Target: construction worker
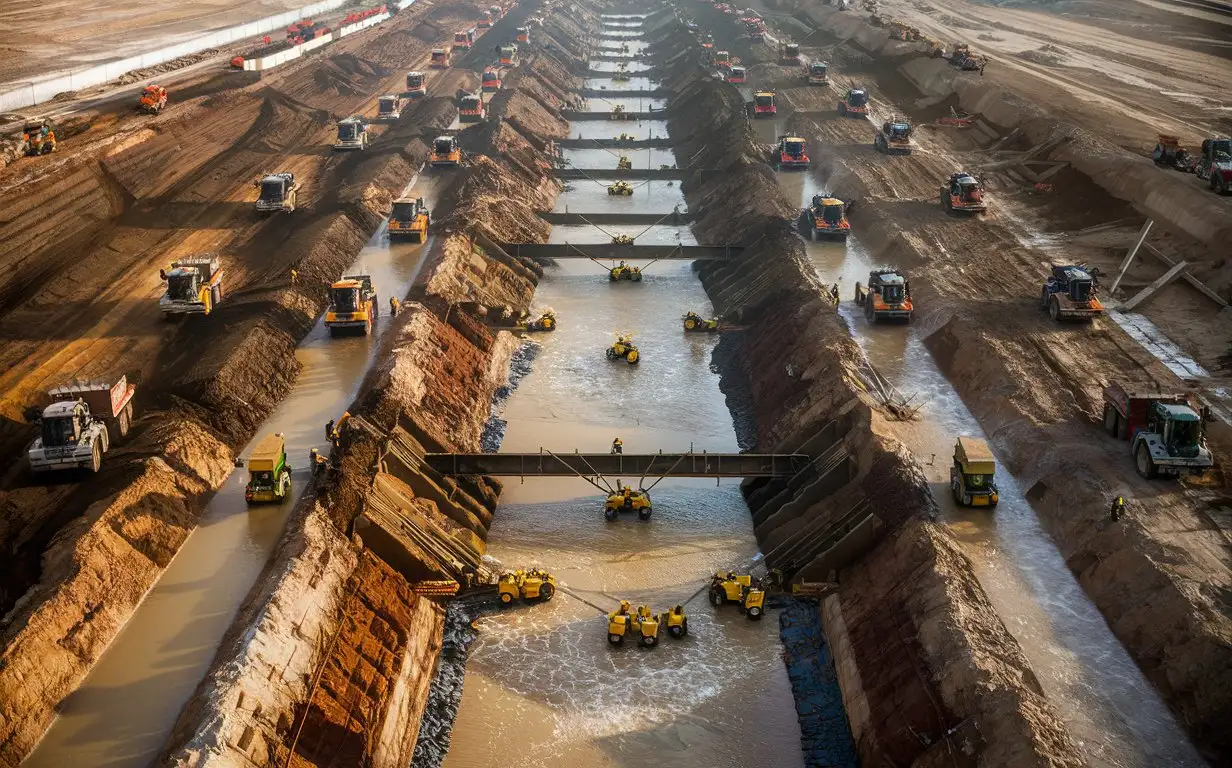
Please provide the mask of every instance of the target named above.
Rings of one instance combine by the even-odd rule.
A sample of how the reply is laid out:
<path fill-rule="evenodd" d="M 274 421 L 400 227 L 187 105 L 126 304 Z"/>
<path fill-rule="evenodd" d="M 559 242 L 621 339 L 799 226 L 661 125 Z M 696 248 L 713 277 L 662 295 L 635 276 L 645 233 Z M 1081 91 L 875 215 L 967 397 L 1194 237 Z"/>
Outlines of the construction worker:
<path fill-rule="evenodd" d="M 290 274 L 291 284 L 294 285 L 297 279 L 298 273 L 296 269 L 292 267 L 290 270 Z"/>
<path fill-rule="evenodd" d="M 1111 521 L 1117 522 L 1124 516 L 1125 500 L 1123 496 L 1118 494 L 1112 502 L 1110 512 Z"/>
<path fill-rule="evenodd" d="M 396 297 L 391 296 L 389 300 L 390 306 L 390 311 L 391 317 L 396 316 L 398 312 L 400 307 L 400 303 Z"/>
<path fill-rule="evenodd" d="M 319 476 L 323 474 L 328 466 L 328 459 L 320 454 L 317 449 L 314 447 L 310 449 L 310 465 L 313 476 Z"/>
<path fill-rule="evenodd" d="M 623 441 L 618 437 L 613 440 L 611 448 L 611 454 L 623 454 Z"/>
<path fill-rule="evenodd" d="M 837 283 L 834 283 L 830 291 L 830 294 L 834 303 L 837 305 L 840 299 L 840 292 Z"/>
<path fill-rule="evenodd" d="M 330 419 L 325 426 L 325 432 L 327 440 L 333 441 L 335 438 L 335 421 L 332 419 Z"/>

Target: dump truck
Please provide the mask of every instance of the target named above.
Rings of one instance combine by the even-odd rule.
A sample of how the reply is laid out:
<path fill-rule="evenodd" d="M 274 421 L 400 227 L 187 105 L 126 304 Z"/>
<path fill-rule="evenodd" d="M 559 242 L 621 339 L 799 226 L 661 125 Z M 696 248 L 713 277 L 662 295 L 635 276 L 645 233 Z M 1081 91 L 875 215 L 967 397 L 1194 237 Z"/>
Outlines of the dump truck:
<path fill-rule="evenodd" d="M 366 150 L 369 145 L 368 123 L 362 116 L 354 116 L 339 121 L 337 128 L 336 140 L 333 146 L 334 150 Z"/>
<path fill-rule="evenodd" d="M 420 98 L 426 96 L 426 73 L 419 71 L 411 71 L 406 74 L 406 89 L 402 95 L 408 98 Z"/>
<path fill-rule="evenodd" d="M 992 508 L 998 504 L 999 494 L 994 478 L 996 469 L 995 458 L 984 439 L 970 437 L 959 437 L 956 442 L 950 474 L 950 485 L 955 502 L 963 506 L 984 506 Z"/>
<path fill-rule="evenodd" d="M 777 108 L 775 102 L 776 91 L 759 91 L 754 94 L 753 103 L 753 114 L 754 118 L 774 118 L 777 113 Z"/>
<path fill-rule="evenodd" d="M 867 90 L 861 87 L 851 86 L 845 93 L 843 99 L 837 103 L 837 113 L 841 116 L 852 116 L 860 118 L 867 117 L 869 113 L 869 98 Z"/>
<path fill-rule="evenodd" d="M 499 65 L 503 67 L 514 67 L 517 63 L 517 49 L 516 45 L 510 44 L 500 45 L 498 53 L 499 55 Z"/>
<path fill-rule="evenodd" d="M 461 164 L 461 151 L 455 136 L 437 136 L 433 142 L 432 151 L 429 158 L 429 162 L 432 167 L 455 167 Z"/>
<path fill-rule="evenodd" d="M 209 315 L 223 299 L 223 270 L 217 256 L 197 256 L 171 262 L 170 268 L 161 272 L 161 276 L 167 283 L 166 291 L 158 302 L 164 317 L 169 318 L 179 315 L 194 314 Z"/>
<path fill-rule="evenodd" d="M 263 213 L 276 212 L 293 212 L 299 187 L 294 178 L 294 174 L 289 172 L 279 172 L 263 176 L 253 183 L 260 190 L 258 199 L 255 204 L 256 210 Z"/>
<path fill-rule="evenodd" d="M 940 196 L 942 207 L 948 212 L 954 211 L 972 213 L 983 213 L 986 209 L 983 186 L 974 176 L 965 172 L 953 173 L 948 184 L 940 187 Z"/>
<path fill-rule="evenodd" d="M 828 67 L 826 63 L 822 62 L 812 62 L 808 65 L 806 78 L 809 85 L 828 86 L 830 83 L 828 75 Z"/>
<path fill-rule="evenodd" d="M 26 123 L 23 129 L 23 135 L 21 144 L 19 148 L 24 155 L 33 156 L 48 154 L 55 150 L 57 142 L 53 123 L 49 118 Z"/>
<path fill-rule="evenodd" d="M 388 232 L 391 240 L 406 237 L 413 242 L 421 243 L 426 240 L 426 234 L 430 221 L 430 213 L 424 204 L 423 198 L 407 198 L 399 198 L 393 202 L 392 211 L 388 221 Z"/>
<path fill-rule="evenodd" d="M 874 146 L 877 151 L 889 154 L 911 154 L 913 150 L 913 143 L 911 139 L 914 127 L 907 117 L 895 115 L 889 120 L 884 122 L 879 132 L 875 135 Z"/>
<path fill-rule="evenodd" d="M 1051 275 L 1045 282 L 1041 290 L 1041 305 L 1055 322 L 1064 319 L 1084 319 L 1091 320 L 1104 314 L 1104 307 L 1097 297 L 1098 282 L 1095 274 L 1078 265 L 1055 265 L 1051 266 Z"/>
<path fill-rule="evenodd" d="M 810 159 L 806 151 L 806 140 L 800 137 L 792 136 L 781 137 L 778 145 L 774 152 L 774 165 L 780 169 L 806 169 L 810 167 Z"/>
<path fill-rule="evenodd" d="M 481 77 L 481 91 L 488 93 L 492 93 L 500 90 L 501 86 L 501 77 L 499 72 L 496 68 L 489 67 L 483 73 Z"/>
<path fill-rule="evenodd" d="M 387 94 L 378 98 L 378 113 L 375 120 L 389 122 L 399 120 L 402 115 L 402 111 L 405 105 L 405 100 L 401 95 L 395 94 Z"/>
<path fill-rule="evenodd" d="M 480 94 L 463 92 L 459 92 L 458 98 L 459 122 L 463 123 L 480 122 L 485 118 L 486 106 Z"/>
<path fill-rule="evenodd" d="M 1195 172 L 1198 177 L 1209 182 L 1210 189 L 1218 194 L 1226 194 L 1232 191 L 1232 139 L 1226 138 L 1208 138 L 1203 141 L 1201 147 L 1201 154 L 1194 167 Z"/>
<path fill-rule="evenodd" d="M 789 43 L 785 42 L 780 45 L 779 50 L 779 55 L 780 63 L 785 64 L 795 64 L 799 63 L 799 45 L 794 43 Z"/>
<path fill-rule="evenodd" d="M 846 216 L 847 203 L 826 193 L 813 196 L 811 205 L 802 212 L 801 221 L 811 239 L 836 238 L 846 239 L 850 232 L 850 224 Z"/>
<path fill-rule="evenodd" d="M 714 51 L 712 58 L 712 65 L 717 68 L 721 69 L 725 69 L 729 67 L 731 63 L 731 59 L 729 51 L 723 50 Z"/>
<path fill-rule="evenodd" d="M 867 286 L 862 286 L 858 281 L 855 286 L 855 303 L 863 308 L 866 319 L 871 323 L 895 320 L 909 323 L 913 317 L 913 305 L 906 276 L 897 269 L 878 269 L 870 271 Z"/>
<path fill-rule="evenodd" d="M 744 84 L 746 81 L 746 69 L 742 66 L 732 66 L 729 71 L 725 81 L 731 84 Z"/>
<path fill-rule="evenodd" d="M 137 106 L 138 110 L 143 111 L 149 114 L 156 115 L 166 106 L 168 94 L 166 87 L 151 84 L 145 87 L 139 97 Z"/>
<path fill-rule="evenodd" d="M 1180 138 L 1173 135 L 1159 134 L 1156 145 L 1152 153 L 1152 159 L 1155 164 L 1184 172 L 1196 172 L 1196 161 L 1188 151 L 1180 146 Z"/>
<path fill-rule="evenodd" d="M 330 288 L 330 303 L 325 316 L 325 325 L 329 330 L 332 337 L 350 333 L 370 334 L 379 311 L 377 296 L 369 275 L 344 275 L 340 280 L 333 283 Z"/>
<path fill-rule="evenodd" d="M 472 27 L 465 30 L 455 32 L 453 47 L 455 53 L 459 51 L 464 52 L 468 51 L 472 48 L 477 36 L 476 30 Z"/>
<path fill-rule="evenodd" d="M 1189 394 L 1138 391 L 1115 381 L 1104 390 L 1104 429 L 1110 435 L 1121 440 L 1128 439 L 1136 470 L 1143 477 L 1149 479 L 1159 476 L 1201 475 L 1215 465 L 1205 439 L 1203 423 L 1209 419 L 1209 408 L 1199 405 Z"/>
<path fill-rule="evenodd" d="M 481 13 L 476 25 L 478 29 L 489 29 L 493 24 L 490 12 L 485 11 Z"/>
<path fill-rule="evenodd" d="M 27 456 L 32 472 L 45 472 L 68 469 L 87 468 L 97 473 L 110 447 L 128 434 L 133 416 L 133 399 L 136 387 L 123 375 L 113 382 L 100 381 L 74 382 L 48 391 L 51 404 L 41 409 L 29 409 L 30 419 L 39 429 L 39 435 L 28 448 Z"/>
<path fill-rule="evenodd" d="M 429 67 L 439 69 L 449 68 L 451 65 L 451 54 L 449 50 L 444 48 L 434 48 L 431 52 Z"/>
<path fill-rule="evenodd" d="M 284 501 L 291 494 L 291 468 L 287 462 L 284 437 L 282 433 L 275 433 L 262 438 L 254 448 L 247 463 L 250 476 L 245 489 L 245 499 L 248 504 Z"/>

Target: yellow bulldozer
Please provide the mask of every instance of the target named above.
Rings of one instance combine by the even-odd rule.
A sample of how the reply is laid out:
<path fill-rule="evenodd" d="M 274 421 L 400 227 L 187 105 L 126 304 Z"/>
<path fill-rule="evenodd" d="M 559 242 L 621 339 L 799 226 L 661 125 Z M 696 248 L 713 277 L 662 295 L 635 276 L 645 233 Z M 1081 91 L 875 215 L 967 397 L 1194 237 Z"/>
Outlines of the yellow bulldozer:
<path fill-rule="evenodd" d="M 502 573 L 498 581 L 499 601 L 504 606 L 509 606 L 520 599 L 526 601 L 536 600 L 547 601 L 552 599 L 556 590 L 554 577 L 547 571 L 541 569 L 519 570 Z"/>

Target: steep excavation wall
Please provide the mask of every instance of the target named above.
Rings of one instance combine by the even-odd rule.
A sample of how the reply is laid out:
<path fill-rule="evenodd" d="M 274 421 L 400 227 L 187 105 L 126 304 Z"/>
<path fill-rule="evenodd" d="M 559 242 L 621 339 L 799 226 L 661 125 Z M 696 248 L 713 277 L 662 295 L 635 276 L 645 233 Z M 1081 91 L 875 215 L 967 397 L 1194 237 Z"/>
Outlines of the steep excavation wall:
<path fill-rule="evenodd" d="M 293 514 L 276 560 L 248 601 L 211 671 L 180 719 L 167 753 L 168 762 L 183 766 L 224 765 L 276 755 L 280 763 L 293 751 L 295 765 L 329 765 L 333 754 L 353 754 L 356 763 L 406 766 L 415 743 L 441 646 L 444 611 L 436 601 L 414 593 L 419 583 L 461 578 L 461 567 L 477 567 L 501 486 L 494 480 L 440 477 L 419 462 L 424 451 L 477 451 L 495 390 L 505 383 L 517 341 L 511 333 L 491 327 L 502 309 L 527 310 L 540 269 L 500 252 L 491 239 L 546 241 L 548 230 L 535 213 L 551 209 L 560 186 L 543 170 L 550 164 L 538 148 L 546 140 L 496 120 L 464 131 L 461 140 L 471 154 L 437 204 L 440 216 L 425 264 L 356 399 L 336 453 L 337 468 L 319 481 Z M 531 59 L 526 70 L 552 65 Z M 521 88 L 516 76 L 505 83 L 507 89 Z M 285 609 L 289 600 L 306 611 Z"/>
<path fill-rule="evenodd" d="M 427 154 L 425 141 L 450 123 L 452 107 L 448 99 L 430 98 L 377 140 L 377 151 L 343 158 L 314 180 L 320 186 L 291 222 L 273 224 L 247 245 L 277 258 L 252 261 L 228 273 L 229 298 L 209 318 L 208 328 L 191 322 L 178 330 L 142 378 L 141 415 L 135 433 L 121 449 L 108 456 L 105 474 L 81 485 L 13 488 L 0 494 L 0 506 L 8 510 L 0 532 L 12 557 L 6 564 L 9 611 L 3 621 L 0 672 L 0 758 L 13 765 L 29 751 L 53 717 L 55 705 L 77 687 L 192 530 L 206 498 L 228 478 L 233 456 L 288 391 L 298 369 L 293 350 L 325 306 L 325 286 L 348 266 Z M 271 133 L 261 142 L 288 140 L 275 129 L 288 120 L 303 122 L 302 142 L 326 117 L 271 92 L 262 100 L 258 118 Z M 159 139 L 148 145 L 130 141 L 107 158 L 116 183 L 139 183 L 142 164 L 165 163 L 171 148 Z M 329 59 L 286 77 L 316 83 L 315 73 L 336 65 Z M 300 273 L 296 285 L 288 284 L 291 265 Z M 142 152 L 146 159 L 131 163 L 125 158 Z M 392 33 L 403 46 L 404 29 Z M 184 118 L 187 122 L 201 111 L 194 108 Z"/>
<path fill-rule="evenodd" d="M 947 530 L 931 521 L 934 506 L 921 470 L 893 435 L 893 426 L 864 393 L 863 356 L 824 293 L 792 227 L 797 211 L 783 196 L 750 131 L 738 92 L 681 63 L 666 82 L 675 93 L 669 124 L 679 158 L 692 158 L 697 167 L 723 169 L 721 174 L 688 180 L 685 189 L 700 240 L 748 244 L 740 259 L 703 264 L 698 273 L 720 314 L 741 328 L 738 380 L 747 381 L 758 451 L 802 451 L 817 457 L 810 469 L 792 480 L 744 485 L 759 542 L 771 566 L 793 568 L 803 579 L 838 581 L 820 608 L 851 727 L 863 764 L 930 765 L 961 752 L 975 766 L 1082 765 L 1083 760 L 1043 694 L 1019 646 L 1003 626 Z"/>
<path fill-rule="evenodd" d="M 1145 390 L 1177 391 L 1189 386 L 1107 320 L 1073 335 L 1042 317 L 1006 316 L 1003 307 L 1038 292 L 1041 255 L 1023 247 L 994 213 L 980 221 L 933 220 L 902 215 L 901 196 L 931 198 L 932 188 L 907 180 L 913 176 L 937 178 L 927 151 L 897 162 L 908 166 L 887 200 L 879 170 L 854 152 L 823 153 L 828 176 L 865 200 L 853 216 L 874 261 L 908 268 L 926 346 L 996 446 L 998 455 L 1019 483 L 1086 593 L 1207 756 L 1217 762 L 1232 751 L 1225 724 L 1232 715 L 1232 695 L 1224 683 L 1232 673 L 1232 607 L 1227 599 L 1226 537 L 1218 520 L 1226 496 L 1221 475 L 1200 483 L 1182 485 L 1138 478 L 1126 445 L 1102 434 L 1102 387 L 1114 380 Z M 886 40 L 886 31 L 864 25 L 857 17 L 822 12 L 809 15 L 846 42 L 834 55 L 847 55 L 852 47 L 891 62 L 928 96 L 958 96 L 965 109 L 983 112 L 991 128 L 1022 131 L 1030 145 L 1058 136 L 1070 137 L 1051 159 L 1066 160 L 1110 194 L 1128 200 L 1149 216 L 1168 217 L 1168 212 L 1150 208 L 1158 196 L 1191 212 L 1213 202 L 1142 160 L 1092 140 L 1006 95 L 980 86 L 978 78 L 961 78 L 942 62 L 916 57 L 916 47 Z M 790 123 L 818 146 L 837 140 L 829 127 L 805 116 Z M 1130 499 L 1131 519 L 1113 524 L 1107 517 L 1108 502 L 1120 492 Z M 1202 233 L 1175 216 L 1163 224 L 1198 238 Z M 1212 446 L 1220 451 L 1226 427 L 1214 424 Z M 1201 226 L 1226 226 L 1227 216 L 1206 216 Z M 981 274 L 997 274 L 998 287 L 979 285 Z M 994 251 L 1007 262 L 1004 269 L 990 257 Z M 1103 168 L 1091 165 L 1099 159 L 1111 159 Z"/>

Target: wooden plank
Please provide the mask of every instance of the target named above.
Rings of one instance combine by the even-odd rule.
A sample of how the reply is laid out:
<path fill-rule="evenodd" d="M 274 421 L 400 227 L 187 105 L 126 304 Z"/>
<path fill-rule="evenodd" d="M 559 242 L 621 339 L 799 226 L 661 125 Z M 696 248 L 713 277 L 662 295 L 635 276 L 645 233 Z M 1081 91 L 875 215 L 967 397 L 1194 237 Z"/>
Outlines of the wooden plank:
<path fill-rule="evenodd" d="M 1188 283 L 1221 307 L 1229 307 L 1229 303 L 1186 270 L 1181 277 Z M 1147 251 L 1165 264 L 1170 267 L 1174 266 L 1175 262 L 1170 258 L 1148 243 L 1143 244 Z"/>
<path fill-rule="evenodd" d="M 1162 288 L 1174 281 L 1188 265 L 1183 261 L 1176 264 L 1163 275 L 1126 302 L 1119 308 L 1123 311 L 1131 311 L 1151 297 Z"/>
<path fill-rule="evenodd" d="M 1137 241 L 1133 248 L 1131 248 L 1122 262 L 1119 269 L 1118 275 L 1109 291 L 1109 296 L 1115 293 L 1128 268 L 1131 264 L 1153 225 L 1153 220 L 1148 219 L 1143 226 L 1141 230 Z"/>

